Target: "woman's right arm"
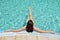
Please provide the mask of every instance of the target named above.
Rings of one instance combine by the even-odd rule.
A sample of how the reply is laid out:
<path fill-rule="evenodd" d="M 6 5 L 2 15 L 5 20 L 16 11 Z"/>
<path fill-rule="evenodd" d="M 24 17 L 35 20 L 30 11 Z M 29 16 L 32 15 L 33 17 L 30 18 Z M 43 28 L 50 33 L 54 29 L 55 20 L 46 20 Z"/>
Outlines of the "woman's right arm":
<path fill-rule="evenodd" d="M 26 26 L 23 27 L 17 30 L 6 30 L 3 32 L 18 32 L 22 31 L 26 29 Z"/>

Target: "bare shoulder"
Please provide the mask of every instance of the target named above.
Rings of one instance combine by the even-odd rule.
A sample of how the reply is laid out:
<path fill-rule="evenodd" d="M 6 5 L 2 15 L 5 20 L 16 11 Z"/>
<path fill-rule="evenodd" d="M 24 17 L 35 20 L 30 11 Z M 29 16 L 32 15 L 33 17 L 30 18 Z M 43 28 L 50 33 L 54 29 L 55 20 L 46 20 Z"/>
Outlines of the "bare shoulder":
<path fill-rule="evenodd" d="M 39 28 L 35 27 L 34 26 L 34 30 L 41 30 Z"/>
<path fill-rule="evenodd" d="M 38 28 L 34 27 L 33 27 L 34 30 Z"/>
<path fill-rule="evenodd" d="M 25 29 L 27 27 L 25 26 L 21 27 Z"/>
<path fill-rule="evenodd" d="M 23 27 L 26 28 L 26 26 Z"/>

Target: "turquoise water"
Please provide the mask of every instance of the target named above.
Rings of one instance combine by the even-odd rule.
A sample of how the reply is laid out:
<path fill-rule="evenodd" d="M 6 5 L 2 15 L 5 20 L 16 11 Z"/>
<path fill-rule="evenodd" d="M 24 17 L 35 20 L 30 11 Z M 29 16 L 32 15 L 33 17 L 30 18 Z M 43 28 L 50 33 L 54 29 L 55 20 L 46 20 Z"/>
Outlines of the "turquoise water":
<path fill-rule="evenodd" d="M 60 33 L 60 0 L 0 0 L 0 32 L 1 32 L 7 29 L 13 30 L 16 29 L 16 30 L 24 26 L 25 24 L 26 26 L 26 22 L 28 13 L 28 8 L 31 7 L 32 9 L 32 14 L 34 22 L 35 27 L 36 27 L 43 30 L 51 30 L 57 33 Z"/>

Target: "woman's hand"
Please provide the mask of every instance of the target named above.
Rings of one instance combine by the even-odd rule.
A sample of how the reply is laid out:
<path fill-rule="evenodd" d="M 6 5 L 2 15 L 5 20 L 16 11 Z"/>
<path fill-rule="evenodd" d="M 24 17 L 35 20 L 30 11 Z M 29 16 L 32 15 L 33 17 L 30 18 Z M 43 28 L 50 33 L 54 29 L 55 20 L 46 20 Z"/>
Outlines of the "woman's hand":
<path fill-rule="evenodd" d="M 10 32 L 10 30 L 6 30 L 3 32 Z"/>
<path fill-rule="evenodd" d="M 49 30 L 46 32 L 53 34 L 55 34 L 53 31 Z"/>

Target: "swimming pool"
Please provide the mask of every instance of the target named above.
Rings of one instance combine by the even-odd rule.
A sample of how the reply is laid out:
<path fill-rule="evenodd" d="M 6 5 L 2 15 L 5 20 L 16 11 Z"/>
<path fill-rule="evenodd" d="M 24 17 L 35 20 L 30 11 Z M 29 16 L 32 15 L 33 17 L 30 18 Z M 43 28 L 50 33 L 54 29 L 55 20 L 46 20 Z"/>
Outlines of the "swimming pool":
<path fill-rule="evenodd" d="M 31 7 L 32 9 L 32 14 L 34 22 L 34 25 L 38 28 L 44 30 L 51 30 L 57 33 L 60 33 L 60 0 L 17 0 L 19 1 L 15 0 L 0 0 L 0 32 L 2 32 L 7 29 L 13 30 L 16 29 L 16 30 L 22 27 L 26 24 L 26 21 L 28 13 L 28 8 Z"/>

